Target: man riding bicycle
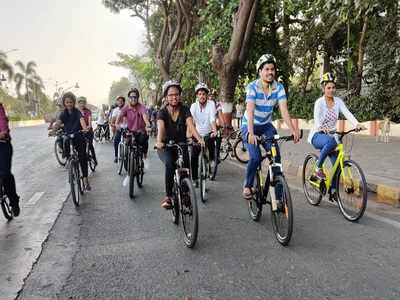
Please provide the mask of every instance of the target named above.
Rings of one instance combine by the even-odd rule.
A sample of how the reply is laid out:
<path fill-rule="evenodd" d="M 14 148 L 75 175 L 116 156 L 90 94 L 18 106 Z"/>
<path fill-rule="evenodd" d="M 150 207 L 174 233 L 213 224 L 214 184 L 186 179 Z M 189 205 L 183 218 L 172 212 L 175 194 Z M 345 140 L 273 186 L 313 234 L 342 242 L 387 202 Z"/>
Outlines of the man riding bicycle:
<path fill-rule="evenodd" d="M 141 103 L 139 103 L 139 99 L 140 95 L 138 90 L 135 88 L 130 90 L 128 94 L 128 98 L 129 100 L 128 105 L 121 109 L 116 121 L 116 124 L 120 124 L 125 117 L 127 121 L 127 128 L 133 133 L 138 144 L 142 146 L 143 152 L 144 161 L 144 166 L 147 170 L 148 166 L 147 156 L 148 150 L 148 141 L 149 137 L 146 128 L 150 130 L 150 125 L 146 107 Z"/>
<path fill-rule="evenodd" d="M 116 101 L 117 105 L 117 107 L 113 109 L 111 119 L 111 127 L 113 128 L 114 138 L 114 163 L 118 163 L 118 146 L 121 139 L 122 129 L 124 129 L 127 127 L 126 120 L 124 119 L 122 120 L 120 119 L 118 124 L 116 121 L 121 111 L 125 106 L 125 99 L 123 96 L 119 96 Z"/>
<path fill-rule="evenodd" d="M 287 106 L 287 100 L 285 90 L 283 85 L 275 80 L 276 70 L 276 61 L 273 55 L 269 54 L 264 54 L 259 59 L 256 66 L 259 78 L 249 84 L 246 89 L 246 110 L 242 120 L 241 133 L 246 147 L 249 153 L 250 158 L 247 165 L 245 183 L 243 191 L 243 197 L 247 200 L 252 199 L 252 188 L 256 170 L 261 161 L 261 154 L 257 145 L 257 140 L 256 136 L 264 135 L 268 137 L 273 137 L 277 132 L 272 123 L 272 115 L 275 104 L 278 104 L 283 119 L 293 135 L 295 144 L 299 141 L 299 131 L 293 127 Z M 271 145 L 267 143 L 263 147 L 268 151 Z"/>
<path fill-rule="evenodd" d="M 201 82 L 196 85 L 195 89 L 195 93 L 197 101 L 191 105 L 190 111 L 192 115 L 195 126 L 200 136 L 204 139 L 209 155 L 210 163 L 212 167 L 215 162 L 215 138 L 217 131 L 215 119 L 216 111 L 215 104 L 213 101 L 209 101 L 208 98 L 209 90 L 206 84 Z M 198 147 L 193 147 L 193 151 L 191 159 L 192 173 L 192 177 L 195 183 L 195 187 L 199 187 L 198 174 L 198 163 L 200 151 L 201 149 Z"/>
<path fill-rule="evenodd" d="M 158 133 L 156 146 L 159 152 L 159 154 L 165 164 L 165 186 L 166 196 L 161 203 L 161 207 L 171 210 L 172 204 L 171 198 L 173 194 L 174 172 L 175 172 L 176 164 L 175 164 L 178 154 L 176 149 L 168 148 L 164 149 L 165 144 L 171 141 L 178 143 L 185 143 L 187 140 L 186 136 L 187 130 L 198 140 L 200 144 L 204 145 L 204 142 L 194 126 L 192 117 L 189 108 L 182 104 L 180 97 L 181 97 L 182 89 L 179 82 L 173 80 L 169 80 L 163 84 L 163 95 L 167 102 L 166 106 L 159 110 L 157 119 Z M 189 157 L 187 147 L 182 147 L 184 152 L 184 164 L 187 169 L 189 166 Z"/>

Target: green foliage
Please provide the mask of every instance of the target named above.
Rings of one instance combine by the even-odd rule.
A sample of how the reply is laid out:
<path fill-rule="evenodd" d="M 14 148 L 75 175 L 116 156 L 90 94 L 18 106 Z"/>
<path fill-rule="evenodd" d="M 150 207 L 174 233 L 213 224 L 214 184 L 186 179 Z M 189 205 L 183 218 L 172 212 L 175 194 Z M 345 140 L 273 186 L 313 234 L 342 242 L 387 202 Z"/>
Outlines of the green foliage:
<path fill-rule="evenodd" d="M 110 105 L 114 104 L 118 96 L 123 96 L 127 99 L 127 94 L 129 90 L 133 87 L 133 83 L 127 78 L 123 76 L 120 80 L 116 81 L 113 82 L 110 88 L 109 95 L 109 103 Z"/>

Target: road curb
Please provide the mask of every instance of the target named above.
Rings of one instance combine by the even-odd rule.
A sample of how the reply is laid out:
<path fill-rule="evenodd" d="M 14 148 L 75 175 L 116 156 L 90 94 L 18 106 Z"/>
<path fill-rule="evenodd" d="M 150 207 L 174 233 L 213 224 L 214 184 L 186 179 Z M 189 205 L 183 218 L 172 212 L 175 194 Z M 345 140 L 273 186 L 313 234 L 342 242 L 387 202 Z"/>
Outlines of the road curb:
<path fill-rule="evenodd" d="M 42 118 L 41 120 L 30 120 L 14 121 L 10 121 L 9 124 L 11 128 L 24 127 L 28 127 L 45 124 L 45 122 Z"/>
<path fill-rule="evenodd" d="M 400 207 L 400 188 L 391 186 L 384 184 L 369 181 L 367 182 L 368 190 L 377 194 L 377 202 L 391 205 L 394 207 Z M 302 177 L 302 165 L 297 165 L 289 160 L 284 160 L 282 161 L 284 172 L 293 176 Z"/>

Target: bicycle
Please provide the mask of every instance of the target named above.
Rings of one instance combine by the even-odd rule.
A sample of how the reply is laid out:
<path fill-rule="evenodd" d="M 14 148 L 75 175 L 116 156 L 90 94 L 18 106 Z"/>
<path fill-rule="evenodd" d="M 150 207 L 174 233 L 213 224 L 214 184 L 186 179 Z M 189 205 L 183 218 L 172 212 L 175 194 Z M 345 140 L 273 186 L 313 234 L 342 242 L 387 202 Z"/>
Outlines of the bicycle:
<path fill-rule="evenodd" d="M 286 246 L 289 244 L 293 230 L 293 209 L 290 191 L 284 175 L 282 165 L 280 162 L 280 156 L 279 145 L 283 142 L 294 140 L 293 136 L 280 136 L 277 134 L 270 138 L 263 135 L 257 138 L 259 151 L 261 151 L 260 146 L 271 142 L 271 148 L 262 159 L 256 171 L 254 191 L 252 199 L 248 201 L 248 211 L 251 219 L 257 222 L 260 220 L 262 213 L 262 205 L 270 204 L 270 209 L 272 225 L 275 237 L 281 245 Z M 267 175 L 264 177 L 262 173 L 262 163 L 267 157 L 269 162 Z M 300 139 L 303 133 L 301 130 Z"/>
<path fill-rule="evenodd" d="M 193 248 L 196 244 L 198 233 L 198 212 L 197 201 L 190 173 L 190 169 L 184 167 L 183 148 L 189 145 L 186 143 L 176 143 L 171 141 L 164 146 L 167 148 L 175 148 L 178 152 L 178 157 L 176 163 L 177 167 L 174 176 L 174 180 L 171 213 L 172 211 L 172 219 L 174 224 L 179 225 L 179 216 L 181 218 L 184 235 L 184 243 L 189 248 Z"/>
<path fill-rule="evenodd" d="M 103 139 L 107 141 L 110 141 L 110 131 L 108 123 L 106 123 L 102 125 L 97 124 L 97 126 L 95 130 L 94 131 L 94 138 L 96 142 L 102 142 Z"/>
<path fill-rule="evenodd" d="M 118 155 L 117 159 L 118 159 L 117 169 L 117 173 L 121 176 L 124 168 L 127 173 L 128 169 L 128 143 L 127 145 L 128 140 L 126 135 L 127 131 L 126 129 L 120 129 L 122 130 L 121 134 L 121 138 L 118 147 Z"/>
<path fill-rule="evenodd" d="M 64 153 L 63 146 L 62 137 L 63 139 L 63 131 L 61 128 L 54 133 L 50 134 L 49 132 L 49 136 L 52 136 L 50 135 L 57 137 L 55 138 L 54 147 L 54 151 L 56 159 L 60 166 L 61 166 L 65 167 L 67 159 L 66 158 L 63 154 Z"/>
<path fill-rule="evenodd" d="M 129 196 L 132 200 L 134 197 L 134 182 L 136 176 L 136 182 L 139 188 L 142 188 L 143 185 L 144 169 L 143 153 L 142 146 L 137 143 L 134 131 L 126 135 L 129 139 L 128 144 L 128 161 L 127 166 L 128 164 L 129 184 Z"/>
<path fill-rule="evenodd" d="M 86 134 L 84 134 L 84 136 L 86 143 L 86 150 L 88 162 L 88 166 L 89 166 L 92 172 L 96 172 L 95 171 L 97 165 L 95 161 L 94 156 L 91 150 L 90 149 L 90 142 L 91 144 L 90 137 Z"/>
<path fill-rule="evenodd" d="M 204 204 L 207 200 L 206 195 L 207 190 L 206 187 L 207 179 L 210 178 L 211 168 L 211 167 L 207 153 L 206 147 L 199 144 L 197 144 L 201 146 L 201 150 L 199 156 L 199 175 L 200 181 L 199 179 L 200 185 L 199 183 L 200 197 L 201 200 Z"/>
<path fill-rule="evenodd" d="M 337 202 L 340 210 L 346 220 L 353 222 L 358 221 L 364 214 L 367 204 L 367 184 L 364 173 L 359 165 L 355 161 L 350 159 L 350 155 L 346 156 L 343 143 L 343 138 L 350 133 L 360 131 L 358 128 L 343 132 L 332 131 L 328 133 L 337 135 L 338 144 L 334 150 L 337 154 L 337 158 L 330 171 L 326 160 L 323 165 L 323 170 L 326 175 L 326 179 L 321 180 L 314 175 L 318 158 L 314 153 L 309 153 L 306 157 L 303 164 L 302 177 L 303 188 L 307 201 L 314 206 L 318 206 L 328 191 L 330 202 Z M 333 187 L 336 191 L 332 192 Z M 332 186 L 335 181 L 336 185 Z M 348 195 L 349 199 L 346 198 Z"/>
<path fill-rule="evenodd" d="M 0 178 L 0 203 L 4 217 L 9 221 L 13 219 L 14 216 L 10 201 L 10 200 L 5 193 L 3 184 L 3 180 L 4 179 Z"/>
<path fill-rule="evenodd" d="M 68 170 L 68 180 L 70 185 L 71 191 L 71 196 L 74 204 L 77 208 L 80 204 L 81 197 L 84 193 L 84 188 L 83 179 L 80 173 L 80 166 L 77 151 L 74 146 L 74 142 L 75 134 L 63 134 L 63 138 L 64 144 L 63 143 L 64 150 L 68 141 L 69 143 L 69 155 L 67 159 L 66 165 Z"/>

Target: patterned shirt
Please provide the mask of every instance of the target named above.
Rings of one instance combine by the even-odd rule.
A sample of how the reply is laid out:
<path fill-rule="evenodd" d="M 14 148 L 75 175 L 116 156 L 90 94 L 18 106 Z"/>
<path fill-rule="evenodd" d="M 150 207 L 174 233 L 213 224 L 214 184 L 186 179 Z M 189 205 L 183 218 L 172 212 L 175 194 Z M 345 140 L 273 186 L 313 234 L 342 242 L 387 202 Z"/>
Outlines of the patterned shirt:
<path fill-rule="evenodd" d="M 327 128 L 331 130 L 335 130 L 336 126 L 337 118 L 334 108 L 328 109 L 327 112 L 324 117 L 324 119 L 322 122 L 321 128 Z"/>
<path fill-rule="evenodd" d="M 261 80 L 259 79 L 252 82 L 247 86 L 246 91 L 246 103 L 255 103 L 254 118 L 254 125 L 263 125 L 272 122 L 272 115 L 274 106 L 278 103 L 282 102 L 287 101 L 287 99 L 284 87 L 281 83 L 274 81 L 272 85 L 272 89 L 268 95 L 264 93 Z M 246 111 L 243 117 L 242 122 L 243 125 L 247 125 L 248 116 Z"/>

